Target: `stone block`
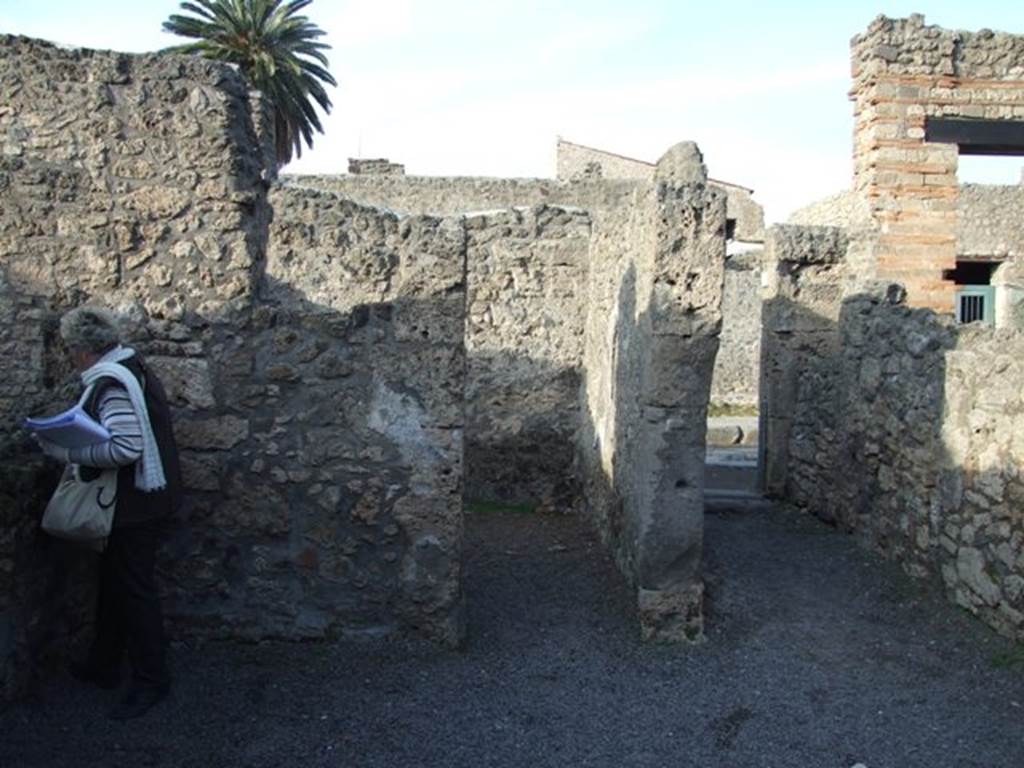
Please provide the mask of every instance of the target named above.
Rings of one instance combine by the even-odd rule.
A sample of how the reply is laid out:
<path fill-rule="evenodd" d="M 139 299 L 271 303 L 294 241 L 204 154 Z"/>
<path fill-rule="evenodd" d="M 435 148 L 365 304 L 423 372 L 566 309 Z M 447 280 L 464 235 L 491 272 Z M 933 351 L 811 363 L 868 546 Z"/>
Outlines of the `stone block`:
<path fill-rule="evenodd" d="M 199 410 L 209 409 L 216 405 L 209 364 L 205 359 L 161 357 L 150 357 L 149 362 L 163 384 L 170 403 L 175 406 Z"/>
<path fill-rule="evenodd" d="M 649 590 L 641 589 L 637 591 L 638 608 L 642 639 L 656 643 L 702 643 L 705 639 L 703 632 L 703 583 L 697 583 L 681 589 Z"/>
<path fill-rule="evenodd" d="M 182 448 L 204 451 L 219 450 L 230 450 L 249 438 L 250 434 L 248 421 L 237 416 L 226 415 L 218 417 L 202 419 L 192 419 L 178 418 L 174 424 L 174 431 L 177 443 Z"/>

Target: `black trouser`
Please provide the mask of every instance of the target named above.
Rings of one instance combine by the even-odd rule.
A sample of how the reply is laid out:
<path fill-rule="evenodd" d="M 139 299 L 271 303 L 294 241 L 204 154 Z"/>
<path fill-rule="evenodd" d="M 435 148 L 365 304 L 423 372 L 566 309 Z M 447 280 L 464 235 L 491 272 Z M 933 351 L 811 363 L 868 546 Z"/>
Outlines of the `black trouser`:
<path fill-rule="evenodd" d="M 96 635 L 91 654 L 91 661 L 99 667 L 111 667 L 120 664 L 126 650 L 132 666 L 134 683 L 144 685 L 166 685 L 169 681 L 165 657 L 163 621 L 155 575 L 155 555 L 163 527 L 158 523 L 143 524 L 114 528 L 99 559 L 99 577 L 96 616 Z"/>

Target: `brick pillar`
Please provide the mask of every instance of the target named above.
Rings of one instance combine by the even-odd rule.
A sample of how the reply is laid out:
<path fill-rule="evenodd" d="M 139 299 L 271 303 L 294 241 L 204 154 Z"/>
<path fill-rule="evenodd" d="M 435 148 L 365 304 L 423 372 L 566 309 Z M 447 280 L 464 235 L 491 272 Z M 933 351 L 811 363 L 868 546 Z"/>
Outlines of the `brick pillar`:
<path fill-rule="evenodd" d="M 926 111 L 922 103 L 937 89 L 952 86 L 939 76 L 885 76 L 872 72 L 870 65 L 854 60 L 855 138 L 854 189 L 866 198 L 877 233 L 875 248 L 875 277 L 905 284 L 909 304 L 950 313 L 953 309 L 954 284 L 943 279 L 943 270 L 954 269 L 956 260 L 957 174 L 958 150 L 954 144 L 935 144 L 924 142 Z"/>

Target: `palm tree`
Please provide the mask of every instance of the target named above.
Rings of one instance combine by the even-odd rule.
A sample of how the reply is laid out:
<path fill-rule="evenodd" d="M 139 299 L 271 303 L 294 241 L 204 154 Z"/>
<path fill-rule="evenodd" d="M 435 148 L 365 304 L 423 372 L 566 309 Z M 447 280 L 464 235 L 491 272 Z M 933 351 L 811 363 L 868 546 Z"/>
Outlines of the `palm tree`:
<path fill-rule="evenodd" d="M 196 16 L 173 14 L 163 24 L 162 30 L 198 41 L 166 49 L 174 53 L 197 53 L 209 58 L 236 64 L 251 86 L 263 92 L 274 110 L 277 160 L 279 167 L 301 153 L 303 141 L 311 147 L 313 130 L 324 133 L 312 101 L 329 114 L 332 105 L 323 84 L 337 85 L 327 68 L 328 62 L 322 51 L 331 47 L 316 40 L 325 33 L 298 12 L 313 0 L 196 0 L 179 4 L 182 10 L 190 12 Z"/>

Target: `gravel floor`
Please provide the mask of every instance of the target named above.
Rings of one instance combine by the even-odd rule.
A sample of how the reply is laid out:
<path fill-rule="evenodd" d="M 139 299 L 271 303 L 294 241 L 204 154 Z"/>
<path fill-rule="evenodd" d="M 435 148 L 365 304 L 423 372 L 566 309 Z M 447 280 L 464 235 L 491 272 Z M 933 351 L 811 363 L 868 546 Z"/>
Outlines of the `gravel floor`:
<path fill-rule="evenodd" d="M 175 687 L 171 697 L 141 721 L 121 726 L 102 717 L 115 694 L 82 687 L 65 675 L 49 682 L 33 697 L 0 713 L 0 766 L 204 766 L 473 766 L 688 766 L 848 768 L 858 762 L 870 768 L 1021 768 L 1024 764 L 1024 666 L 1006 663 L 1022 655 L 972 619 L 828 527 L 769 508 L 719 502 L 707 517 L 706 555 L 709 590 L 707 643 L 695 648 L 644 646 L 637 639 L 631 596 L 602 550 L 573 518 L 506 513 L 477 513 L 467 524 L 471 640 L 462 652 L 450 652 L 405 639 L 319 644 L 210 645 L 174 648 Z"/>

